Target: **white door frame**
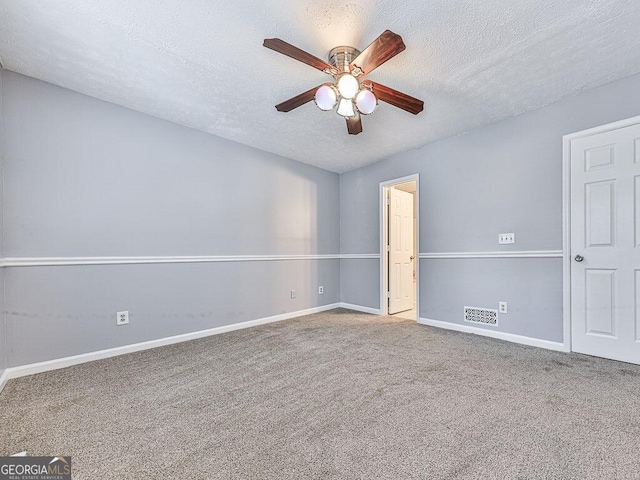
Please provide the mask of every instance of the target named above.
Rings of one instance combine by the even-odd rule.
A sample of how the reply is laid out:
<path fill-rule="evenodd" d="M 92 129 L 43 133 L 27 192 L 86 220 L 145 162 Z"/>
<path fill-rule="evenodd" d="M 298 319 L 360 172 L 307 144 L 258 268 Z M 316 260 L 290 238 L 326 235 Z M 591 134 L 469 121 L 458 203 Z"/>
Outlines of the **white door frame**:
<path fill-rule="evenodd" d="M 578 138 L 611 131 L 635 125 L 640 124 L 640 116 L 636 116 L 631 118 L 603 125 L 563 136 L 563 323 L 564 351 L 571 352 L 571 252 L 571 187 L 571 140 Z"/>
<path fill-rule="evenodd" d="M 388 253 L 387 248 L 388 236 L 387 225 L 388 219 L 386 197 L 387 189 L 396 185 L 416 181 L 415 204 L 415 213 L 416 218 L 415 235 L 416 243 L 415 247 L 416 255 L 415 261 L 416 277 L 415 287 L 416 307 L 416 321 L 419 320 L 420 312 L 419 303 L 420 299 L 419 274 L 420 261 L 419 254 L 419 225 L 420 221 L 419 208 L 420 203 L 419 198 L 420 187 L 419 180 L 419 173 L 379 183 L 379 201 L 380 209 L 379 214 L 380 250 L 380 315 L 388 315 L 388 303 L 387 299 L 388 285 Z"/>

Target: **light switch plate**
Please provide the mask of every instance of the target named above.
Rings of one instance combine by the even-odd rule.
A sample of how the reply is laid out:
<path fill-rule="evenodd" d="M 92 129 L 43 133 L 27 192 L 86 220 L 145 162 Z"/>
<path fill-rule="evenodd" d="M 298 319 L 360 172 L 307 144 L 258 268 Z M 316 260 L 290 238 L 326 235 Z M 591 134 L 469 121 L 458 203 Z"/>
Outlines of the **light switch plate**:
<path fill-rule="evenodd" d="M 515 242 L 515 233 L 503 233 L 499 234 L 499 244 L 514 244 Z"/>

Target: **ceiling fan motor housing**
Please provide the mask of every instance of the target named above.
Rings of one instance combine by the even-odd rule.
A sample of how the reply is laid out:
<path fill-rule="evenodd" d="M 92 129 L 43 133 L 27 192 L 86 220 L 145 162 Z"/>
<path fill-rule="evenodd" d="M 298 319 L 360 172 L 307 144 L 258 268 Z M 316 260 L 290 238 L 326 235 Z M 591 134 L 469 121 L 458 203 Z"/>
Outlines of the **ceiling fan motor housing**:
<path fill-rule="evenodd" d="M 349 64 L 362 52 L 353 47 L 347 46 L 339 46 L 332 49 L 329 53 L 328 59 L 330 64 L 337 69 L 342 73 L 350 72 Z"/>

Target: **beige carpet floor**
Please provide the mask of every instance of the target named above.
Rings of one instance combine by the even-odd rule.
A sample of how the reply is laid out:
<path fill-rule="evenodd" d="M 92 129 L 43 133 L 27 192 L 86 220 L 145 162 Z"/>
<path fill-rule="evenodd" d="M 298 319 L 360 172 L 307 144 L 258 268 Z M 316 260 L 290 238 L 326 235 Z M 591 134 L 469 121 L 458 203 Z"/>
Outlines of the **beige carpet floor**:
<path fill-rule="evenodd" d="M 640 478 L 640 367 L 576 354 L 565 354 L 422 326 L 410 321 L 338 310 L 86 364 L 10 381 L 0 396 L 0 455 L 26 450 L 31 455 L 71 455 L 76 479 L 256 479 L 345 478 L 512 479 L 623 479 Z"/>

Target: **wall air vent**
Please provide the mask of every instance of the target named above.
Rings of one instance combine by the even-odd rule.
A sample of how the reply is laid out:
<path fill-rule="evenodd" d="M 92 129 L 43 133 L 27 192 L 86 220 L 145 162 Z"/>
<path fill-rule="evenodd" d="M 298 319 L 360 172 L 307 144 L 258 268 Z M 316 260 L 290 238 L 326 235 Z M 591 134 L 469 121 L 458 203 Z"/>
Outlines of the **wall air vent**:
<path fill-rule="evenodd" d="M 498 325 L 498 310 L 464 306 L 464 320 L 468 322 L 496 326 Z"/>

